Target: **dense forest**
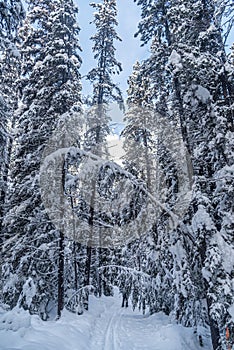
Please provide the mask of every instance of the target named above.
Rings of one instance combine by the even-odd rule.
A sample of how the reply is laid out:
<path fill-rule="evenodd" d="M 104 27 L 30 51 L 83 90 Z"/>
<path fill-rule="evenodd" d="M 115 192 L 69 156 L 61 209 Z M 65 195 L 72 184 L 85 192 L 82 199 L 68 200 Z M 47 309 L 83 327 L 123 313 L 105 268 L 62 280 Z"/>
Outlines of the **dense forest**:
<path fill-rule="evenodd" d="M 79 1 L 67 0 L 0 0 L 0 243 L 1 247 L 0 270 L 0 303 L 8 310 L 17 306 L 39 316 L 45 321 L 55 316 L 59 319 L 64 308 L 79 315 L 89 311 L 90 293 L 97 297 L 113 295 L 114 288 L 118 287 L 125 307 L 131 301 L 132 307 L 152 314 L 162 311 L 184 327 L 194 327 L 199 345 L 204 345 L 200 327 L 209 327 L 214 350 L 231 349 L 234 338 L 233 311 L 234 305 L 234 107 L 234 47 L 227 54 L 226 43 L 234 21 L 233 0 L 134 0 L 141 10 L 141 18 L 135 36 L 139 36 L 143 45 L 150 44 L 149 57 L 142 61 L 137 57 L 128 81 L 127 101 L 114 78 L 124 69 L 116 57 L 115 41 L 119 41 L 116 0 L 105 0 L 91 4 L 94 11 L 93 24 L 97 30 L 91 38 L 96 65 L 84 76 L 92 88 L 92 96 L 83 96 L 80 68 L 83 59 L 79 39 L 80 28 L 77 19 Z M 112 160 L 108 147 L 108 137 L 111 133 L 111 112 L 109 106 L 114 101 L 123 112 L 125 125 L 120 137 L 123 141 L 124 154 L 119 164 Z"/>

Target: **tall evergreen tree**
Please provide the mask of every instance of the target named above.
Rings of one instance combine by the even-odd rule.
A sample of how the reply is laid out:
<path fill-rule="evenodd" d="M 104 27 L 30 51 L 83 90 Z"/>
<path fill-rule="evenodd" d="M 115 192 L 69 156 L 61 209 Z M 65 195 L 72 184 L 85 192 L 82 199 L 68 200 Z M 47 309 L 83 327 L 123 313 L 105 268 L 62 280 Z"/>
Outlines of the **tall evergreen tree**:
<path fill-rule="evenodd" d="M 169 134 L 174 126 L 164 109 L 163 99 L 156 99 L 156 110 L 153 103 L 154 90 L 150 87 L 156 83 L 150 80 L 150 72 L 145 70 L 145 63 L 141 66 L 137 63 L 133 73 L 129 80 L 128 101 L 129 108 L 125 118 L 128 123 L 123 133 L 126 138 L 124 142 L 126 153 L 124 158 L 127 163 L 128 168 L 144 181 L 148 191 L 154 198 L 158 198 L 165 204 L 165 208 L 172 210 L 178 203 L 178 191 L 181 190 L 178 177 L 182 175 L 179 164 L 175 164 L 179 153 L 177 148 L 181 146 L 180 135 L 175 128 L 173 136 Z M 148 305 L 151 312 L 163 310 L 168 314 L 172 312 L 177 320 L 181 320 L 185 324 L 191 324 L 191 302 L 188 295 L 190 289 L 192 295 L 194 289 L 187 255 L 182 245 L 186 244 L 186 237 L 181 237 L 181 232 L 174 231 L 168 231 L 168 214 L 161 212 L 158 206 L 144 236 L 130 245 L 129 257 L 137 252 L 140 260 L 140 269 L 150 277 L 152 283 L 145 293 L 144 303 Z M 141 297 L 144 287 L 134 291 L 134 299 L 141 303 Z M 152 287 L 153 281 L 157 281 L 153 292 Z M 187 276 L 186 283 L 183 279 L 183 274 Z M 188 303 L 180 302 L 188 299 Z M 139 268 L 137 263 L 135 268 Z"/>
<path fill-rule="evenodd" d="M 128 106 L 128 111 L 125 115 L 125 121 L 127 125 L 125 129 L 122 133 L 124 137 L 124 147 L 126 153 L 124 159 L 127 164 L 126 165 L 129 171 L 134 173 L 146 182 L 148 190 L 152 192 L 153 180 L 153 176 L 154 178 L 156 173 L 154 164 L 155 162 L 155 157 L 154 153 L 155 151 L 153 139 L 154 129 L 154 115 L 151 100 L 151 94 L 149 78 L 144 76 L 141 70 L 141 66 L 138 61 L 133 68 L 133 72 L 128 81 L 129 85 L 127 102 Z"/>
<path fill-rule="evenodd" d="M 90 38 L 94 43 L 93 50 L 94 54 L 94 58 L 97 62 L 97 67 L 92 69 L 88 74 L 87 78 L 93 86 L 92 104 L 93 108 L 88 118 L 88 132 L 86 137 L 88 145 L 88 149 L 93 150 L 89 148 L 93 144 L 94 151 L 97 155 L 97 148 L 99 143 L 103 143 L 109 131 L 109 120 L 106 113 L 106 106 L 111 102 L 116 102 L 121 106 L 123 103 L 121 92 L 117 84 L 114 83 L 112 77 L 115 73 L 119 74 L 122 69 L 120 64 L 115 57 L 115 53 L 114 40 L 120 40 L 115 28 L 118 24 L 116 17 L 117 16 L 116 1 L 114 0 L 103 0 L 103 3 L 99 4 L 92 3 L 91 6 L 97 10 L 94 15 L 94 21 L 97 31 L 95 35 Z"/>
<path fill-rule="evenodd" d="M 88 114 L 87 119 L 87 132 L 85 136 L 85 149 L 101 157 L 107 158 L 106 138 L 109 133 L 109 126 L 110 120 L 107 111 L 109 102 L 117 102 L 121 107 L 123 104 L 123 100 L 120 89 L 113 81 L 112 77 L 115 73 L 119 74 L 122 69 L 120 64 L 115 57 L 115 53 L 114 40 L 121 40 L 118 35 L 115 28 L 118 24 L 116 17 L 117 17 L 116 0 L 103 0 L 103 3 L 91 3 L 91 6 L 97 11 L 94 15 L 94 22 L 96 29 L 96 34 L 90 38 L 94 43 L 93 50 L 94 54 L 94 58 L 97 62 L 97 67 L 92 69 L 88 74 L 87 78 L 91 83 L 93 87 L 92 106 L 91 110 Z M 98 251 L 93 252 L 96 256 L 96 268 L 101 266 L 108 258 L 109 253 L 99 247 Z M 85 284 L 90 285 L 90 272 L 92 256 L 92 249 L 88 246 L 87 253 L 86 273 L 88 277 Z M 90 222 L 91 230 L 96 229 L 93 226 L 93 213 L 91 209 L 90 218 Z M 92 202 L 95 203 L 96 182 L 93 185 L 93 197 Z M 98 283 L 99 296 L 103 293 L 100 280 Z M 94 276 L 98 276 L 97 269 Z M 104 293 L 107 293 L 107 287 Z"/>
<path fill-rule="evenodd" d="M 60 317 L 64 299 L 63 291 L 64 285 L 64 233 L 57 231 L 47 215 L 40 195 L 39 180 L 40 164 L 44 148 L 56 126 L 60 117 L 80 111 L 81 101 L 80 93 L 81 89 L 79 69 L 81 61 L 78 52 L 80 48 L 78 40 L 79 27 L 77 26 L 76 19 L 77 8 L 72 1 L 36 1 L 30 1 L 26 19 L 20 33 L 22 40 L 21 52 L 23 60 L 22 74 L 20 91 L 22 95 L 21 106 L 19 113 L 17 140 L 12 170 L 13 186 L 8 195 L 8 211 L 5 218 L 5 236 L 4 249 L 5 263 L 3 267 L 3 276 L 5 281 L 4 292 L 5 302 L 13 307 L 17 304 L 30 310 L 30 312 L 39 314 L 42 318 L 47 319 L 50 311 L 57 302 L 57 313 Z"/>
<path fill-rule="evenodd" d="M 143 42 L 147 42 L 150 38 L 154 38 L 154 43 L 152 56 L 146 63 L 146 70 L 151 71 L 152 81 L 155 85 L 155 97 L 156 105 L 163 98 L 165 102 L 165 108 L 174 119 L 180 122 L 183 138 L 192 158 L 194 176 L 194 196 L 190 213 L 191 226 L 196 244 L 193 249 L 191 259 L 195 261 L 196 271 L 203 280 L 199 298 L 206 296 L 213 345 L 214 349 L 225 348 L 224 330 L 230 319 L 228 308 L 233 302 L 233 293 L 231 279 L 233 271 L 233 266 L 227 264 L 225 255 L 222 251 L 225 244 L 229 244 L 230 254 L 233 254 L 233 241 L 230 237 L 230 230 L 232 223 L 230 193 L 232 193 L 232 186 L 230 182 L 230 172 L 233 166 L 233 145 L 230 141 L 233 137 L 233 71 L 228 64 L 221 35 L 223 14 L 228 7 L 230 2 L 223 2 L 223 8 L 220 12 L 220 2 L 212 1 L 176 1 L 172 3 L 168 1 L 146 1 L 142 0 L 137 3 L 142 6 L 142 20 L 139 27 Z M 164 76 L 163 85 L 158 90 L 160 78 Z M 169 91 L 162 96 L 162 91 Z M 220 182 L 221 177 L 224 182 Z M 198 256 L 200 263 L 197 262 Z"/>
<path fill-rule="evenodd" d="M 1 0 L 0 5 L 0 46 L 1 50 L 12 44 L 12 41 L 17 35 L 18 26 L 24 15 L 24 12 L 21 0 Z"/>
<path fill-rule="evenodd" d="M 7 185 L 7 177 L 9 162 L 9 154 L 8 150 L 9 140 L 9 125 L 11 125 L 13 113 L 16 108 L 15 81 L 18 75 L 19 57 L 15 44 L 16 44 L 18 27 L 24 17 L 24 13 L 21 1 L 0 1 L 0 54 L 1 58 L 0 63 L 0 75 L 1 79 L 0 88 L 0 233 L 2 230 L 3 208 L 4 207 Z"/>
<path fill-rule="evenodd" d="M 95 24 L 97 31 L 95 35 L 90 38 L 94 43 L 93 49 L 94 55 L 94 59 L 97 60 L 97 67 L 93 69 L 88 73 L 87 78 L 93 85 L 93 105 L 108 103 L 112 101 L 122 104 L 123 101 L 121 92 L 117 85 L 112 81 L 112 77 L 115 73 L 119 74 L 122 69 L 120 64 L 115 57 L 115 53 L 114 40 L 121 40 L 116 31 L 115 28 L 118 24 L 116 17 L 117 17 L 116 0 L 103 0 L 103 3 L 98 4 L 92 3 L 91 6 L 98 11 L 94 15 L 94 19 L 93 23 Z"/>

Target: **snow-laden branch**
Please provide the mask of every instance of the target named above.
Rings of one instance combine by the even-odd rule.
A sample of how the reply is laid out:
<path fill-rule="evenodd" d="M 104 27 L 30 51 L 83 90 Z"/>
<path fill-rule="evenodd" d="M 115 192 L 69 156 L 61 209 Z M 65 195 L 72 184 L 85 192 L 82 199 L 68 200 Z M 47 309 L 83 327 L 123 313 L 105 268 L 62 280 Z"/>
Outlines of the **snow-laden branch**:
<path fill-rule="evenodd" d="M 96 288 L 92 285 L 87 285 L 85 286 L 80 288 L 74 293 L 73 294 L 68 300 L 66 303 L 66 306 L 68 306 L 69 302 L 71 302 L 72 299 L 77 296 L 83 291 L 88 292 L 88 291 L 91 292 L 95 290 Z"/>
<path fill-rule="evenodd" d="M 110 265 L 107 265 L 97 268 L 98 271 L 101 271 L 106 269 L 107 268 L 115 268 L 131 272 L 133 274 L 138 275 L 142 277 L 145 277 L 147 279 L 152 280 L 152 276 L 151 276 L 148 274 L 144 272 L 136 270 L 133 268 L 123 266 L 119 265 L 115 265 L 114 264 Z"/>

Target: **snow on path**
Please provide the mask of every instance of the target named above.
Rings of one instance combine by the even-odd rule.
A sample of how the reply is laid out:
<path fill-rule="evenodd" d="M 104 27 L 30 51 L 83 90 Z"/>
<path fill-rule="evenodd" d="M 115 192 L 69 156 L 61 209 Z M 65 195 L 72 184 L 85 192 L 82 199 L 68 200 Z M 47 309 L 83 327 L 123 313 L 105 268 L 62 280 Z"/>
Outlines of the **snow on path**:
<path fill-rule="evenodd" d="M 192 330 L 175 324 L 170 323 L 169 318 L 162 313 L 151 316 L 144 316 L 138 311 L 133 312 L 130 308 L 121 308 L 121 299 L 117 292 L 114 297 L 105 297 L 98 299 L 94 297 L 90 297 L 90 310 L 83 315 L 78 316 L 65 311 L 62 317 L 59 321 L 51 321 L 43 322 L 36 316 L 31 316 L 25 311 L 20 311 L 15 310 L 7 313 L 0 313 L 0 350 L 189 350 L 197 350 L 201 349 Z M 210 340 L 207 336 L 203 350 L 211 350 Z"/>
<path fill-rule="evenodd" d="M 95 321 L 95 325 L 93 329 L 89 346 L 87 350 L 156 350 L 197 350 L 201 349 L 194 334 L 192 329 L 185 328 L 180 325 L 173 324 L 169 322 L 169 318 L 162 313 L 151 316 L 144 316 L 138 311 L 133 312 L 130 308 L 120 308 L 121 300 L 117 295 L 115 298 L 105 298 L 105 302 L 103 311 Z M 208 336 L 205 340 L 204 350 L 210 350 L 211 348 L 210 338 Z"/>

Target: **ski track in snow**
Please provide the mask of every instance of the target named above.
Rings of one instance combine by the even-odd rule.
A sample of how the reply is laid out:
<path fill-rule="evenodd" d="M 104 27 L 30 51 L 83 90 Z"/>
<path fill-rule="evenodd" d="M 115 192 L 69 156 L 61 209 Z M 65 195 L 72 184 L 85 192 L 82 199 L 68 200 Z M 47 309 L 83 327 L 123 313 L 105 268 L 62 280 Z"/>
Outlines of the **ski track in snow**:
<path fill-rule="evenodd" d="M 121 308 L 121 298 L 116 290 L 115 297 L 102 297 L 101 299 L 90 296 L 89 311 L 80 316 L 74 315 L 65 310 L 59 321 L 51 321 L 43 322 L 36 316 L 31 316 L 25 311 L 19 314 L 14 311 L 7 316 L 10 329 L 6 330 L 3 326 L 1 318 L 4 314 L 0 315 L 0 350 L 189 350 L 197 350 L 201 349 L 191 328 L 185 328 L 180 325 L 171 323 L 169 318 L 162 313 L 159 313 L 151 316 L 147 315 L 143 316 L 138 310 L 132 312 L 131 305 L 127 308 Z M 205 340 L 203 350 L 211 350 L 209 334 L 203 339 Z"/>
<path fill-rule="evenodd" d="M 121 299 L 118 297 L 113 298 L 105 298 L 106 302 L 102 311 L 95 320 L 95 322 L 89 346 L 86 350 L 183 350 L 199 350 L 200 348 L 194 335 L 192 329 L 186 329 L 182 326 L 169 323 L 169 318 L 162 313 L 151 316 L 143 316 L 138 310 L 134 312 L 132 311 L 131 306 L 128 308 L 121 308 Z M 204 346 L 203 350 L 211 350 L 210 346 Z"/>
<path fill-rule="evenodd" d="M 106 306 L 104 306 L 104 313 L 100 314 L 96 321 L 93 332 L 90 345 L 90 350 L 120 350 L 120 343 L 118 335 L 118 330 L 121 318 L 123 311 L 120 306 L 116 307 L 116 302 L 115 304 L 114 300 Z"/>
<path fill-rule="evenodd" d="M 112 348 L 114 350 L 118 350 L 119 348 L 119 341 L 117 335 L 119 322 L 120 322 L 121 315 L 117 314 L 114 314 L 111 318 L 105 333 L 104 344 L 104 350 L 107 350 Z"/>

